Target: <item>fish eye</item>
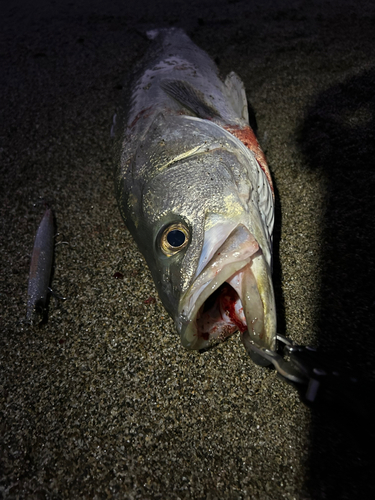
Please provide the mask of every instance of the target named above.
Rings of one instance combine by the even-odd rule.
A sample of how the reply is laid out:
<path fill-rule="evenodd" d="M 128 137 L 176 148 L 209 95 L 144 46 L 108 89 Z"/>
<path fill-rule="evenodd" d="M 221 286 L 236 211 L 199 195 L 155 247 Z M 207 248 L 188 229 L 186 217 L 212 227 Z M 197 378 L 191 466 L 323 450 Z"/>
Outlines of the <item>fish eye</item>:
<path fill-rule="evenodd" d="M 172 256 L 187 246 L 189 239 L 190 234 L 188 228 L 183 224 L 179 223 L 175 223 L 170 225 L 166 228 L 164 230 L 161 237 L 161 248 L 164 254 L 168 256 Z"/>

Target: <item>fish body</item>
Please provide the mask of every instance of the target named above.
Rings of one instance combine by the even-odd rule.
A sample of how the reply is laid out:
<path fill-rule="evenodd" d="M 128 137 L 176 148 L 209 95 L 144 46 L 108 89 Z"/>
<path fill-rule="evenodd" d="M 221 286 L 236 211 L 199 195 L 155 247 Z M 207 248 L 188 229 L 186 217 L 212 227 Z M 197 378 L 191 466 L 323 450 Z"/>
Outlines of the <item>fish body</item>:
<path fill-rule="evenodd" d="M 246 96 L 243 83 L 233 71 L 222 81 L 214 63 L 204 51 L 197 47 L 183 31 L 175 28 L 149 32 L 152 44 L 137 68 L 134 77 L 126 83 L 124 104 L 117 114 L 114 125 L 116 170 L 115 175 L 117 199 L 122 216 L 146 260 L 163 304 L 174 320 L 183 345 L 190 349 L 204 349 L 217 340 L 223 340 L 236 331 L 247 332 L 258 346 L 274 350 L 276 337 L 276 314 L 271 276 L 272 260 L 272 235 L 274 219 L 274 199 L 272 181 L 264 155 L 249 124 Z"/>
<path fill-rule="evenodd" d="M 28 295 L 26 321 L 33 323 L 38 314 L 43 314 L 45 309 L 48 296 L 51 273 L 52 268 L 54 244 L 54 224 L 53 215 L 51 209 L 46 209 L 44 216 L 38 228 L 34 243 L 31 259 L 28 287 Z"/>

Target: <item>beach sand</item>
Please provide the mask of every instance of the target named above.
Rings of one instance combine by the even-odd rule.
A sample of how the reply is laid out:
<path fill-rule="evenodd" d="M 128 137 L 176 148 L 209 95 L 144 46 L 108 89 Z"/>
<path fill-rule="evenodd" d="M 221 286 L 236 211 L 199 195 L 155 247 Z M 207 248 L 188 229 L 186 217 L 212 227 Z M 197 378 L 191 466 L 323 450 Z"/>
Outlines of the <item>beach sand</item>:
<path fill-rule="evenodd" d="M 362 499 L 374 496 L 374 459 L 365 447 L 367 431 L 360 417 L 346 420 L 346 411 L 332 415 L 303 406 L 295 389 L 278 378 L 274 370 L 253 365 L 237 335 L 205 354 L 185 351 L 158 297 L 149 272 L 119 214 L 114 194 L 110 131 L 113 114 L 121 98 L 122 81 L 150 44 L 144 34 L 148 28 L 179 26 L 216 61 L 223 76 L 234 69 L 244 82 L 256 122 L 256 132 L 267 157 L 277 191 L 274 269 L 279 331 L 298 343 L 319 345 L 329 360 L 359 376 L 362 391 L 374 384 L 374 259 L 375 5 L 370 2 L 350 1 L 286 0 L 258 2 L 236 1 L 113 1 L 49 2 L 44 0 L 33 4 L 18 0 L 2 7 L 0 35 L 1 182 L 0 395 L 0 497 L 12 499 L 188 499 Z M 50 299 L 47 322 L 34 328 L 25 324 L 28 273 L 35 234 L 47 203 L 54 209 L 57 231 L 52 288 L 67 300 Z"/>

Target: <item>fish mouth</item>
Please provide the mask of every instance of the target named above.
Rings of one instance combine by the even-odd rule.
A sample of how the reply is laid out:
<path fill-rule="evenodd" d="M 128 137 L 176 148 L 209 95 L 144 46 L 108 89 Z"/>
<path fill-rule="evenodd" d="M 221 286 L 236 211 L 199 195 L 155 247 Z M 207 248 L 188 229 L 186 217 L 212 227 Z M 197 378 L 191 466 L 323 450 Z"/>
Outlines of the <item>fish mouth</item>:
<path fill-rule="evenodd" d="M 244 225 L 238 225 L 226 240 L 217 250 L 209 262 L 182 297 L 180 303 L 179 312 L 176 323 L 181 336 L 182 344 L 189 349 L 204 349 L 218 342 L 223 341 L 239 330 L 242 337 L 245 332 L 258 347 L 274 350 L 276 341 L 276 320 L 275 303 L 270 268 L 257 241 Z M 256 363 L 261 364 L 261 359 L 254 359 Z"/>

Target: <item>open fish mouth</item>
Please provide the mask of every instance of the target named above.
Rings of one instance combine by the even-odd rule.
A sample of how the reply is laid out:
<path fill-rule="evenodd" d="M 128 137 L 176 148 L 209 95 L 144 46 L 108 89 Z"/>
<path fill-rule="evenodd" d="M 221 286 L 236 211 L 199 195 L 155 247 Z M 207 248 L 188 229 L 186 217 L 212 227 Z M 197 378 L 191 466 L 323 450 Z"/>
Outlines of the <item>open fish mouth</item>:
<path fill-rule="evenodd" d="M 271 271 L 262 251 L 254 237 L 243 225 L 238 225 L 227 239 L 218 249 L 181 299 L 178 317 L 176 323 L 181 336 L 182 345 L 190 349 L 203 349 L 208 347 L 216 341 L 222 341 L 237 331 L 243 333 L 247 331 L 252 341 L 259 347 L 274 349 L 276 340 L 276 319 L 274 295 L 271 277 Z"/>

